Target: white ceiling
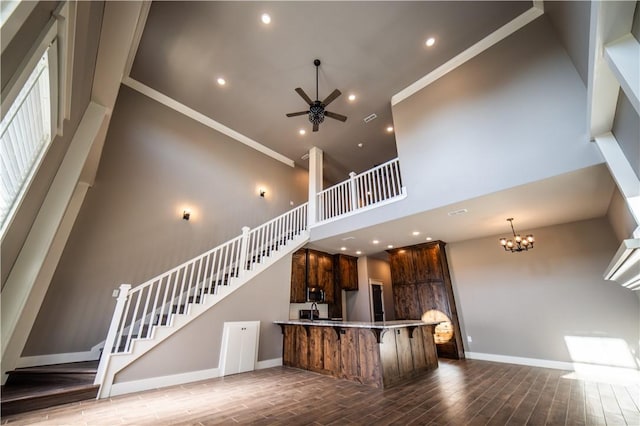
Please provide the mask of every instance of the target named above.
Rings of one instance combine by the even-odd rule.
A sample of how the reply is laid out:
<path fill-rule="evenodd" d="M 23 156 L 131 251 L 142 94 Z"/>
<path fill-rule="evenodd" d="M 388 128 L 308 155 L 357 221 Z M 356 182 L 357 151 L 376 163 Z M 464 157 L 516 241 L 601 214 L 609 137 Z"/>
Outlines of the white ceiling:
<path fill-rule="evenodd" d="M 384 131 L 392 123 L 391 97 L 530 8 L 531 1 L 429 2 L 363 2 L 152 2 L 130 77 L 285 156 L 306 169 L 308 163 L 300 158 L 314 145 L 325 152 L 325 179 L 335 184 L 347 178 L 350 171 L 361 172 L 397 156 L 394 135 Z M 298 86 L 315 99 L 315 57 L 322 61 L 319 76 L 319 98 L 323 99 L 336 87 L 344 93 L 330 105 L 329 110 L 349 117 L 346 124 L 327 118 L 317 133 L 311 132 L 311 126 L 306 116 L 287 118 L 286 113 L 304 110 L 306 105 L 294 90 Z M 267 11 L 273 20 L 269 26 L 262 24 L 260 17 Z M 428 37 L 436 37 L 436 43 L 431 49 L 424 45 Z M 379 117 L 368 125 L 362 119 L 372 113 Z M 228 83 L 222 88 L 215 81 L 222 75 Z M 346 99 L 351 92 L 358 96 L 353 104 Z M 297 133 L 302 127 L 308 132 L 303 137 Z"/>

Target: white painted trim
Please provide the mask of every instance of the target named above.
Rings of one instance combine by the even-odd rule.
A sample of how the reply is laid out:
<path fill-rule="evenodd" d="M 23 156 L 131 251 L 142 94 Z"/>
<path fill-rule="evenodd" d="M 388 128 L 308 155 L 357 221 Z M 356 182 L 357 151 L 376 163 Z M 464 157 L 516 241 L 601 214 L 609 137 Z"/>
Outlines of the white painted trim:
<path fill-rule="evenodd" d="M 614 135 L 610 132 L 595 138 L 596 143 L 602 154 L 612 175 L 624 197 L 627 198 L 635 197 L 640 195 L 640 182 L 631 165 L 627 159 L 618 142 Z"/>
<path fill-rule="evenodd" d="M 482 353 L 470 352 L 466 351 L 465 354 L 466 358 L 471 359 L 496 362 L 530 366 L 555 369 L 563 370 L 574 371 L 574 364 L 571 362 L 566 362 L 550 360 L 531 358 Z"/>
<path fill-rule="evenodd" d="M 130 72 L 138 50 L 140 41 L 145 28 L 151 6 L 151 1 L 143 1 L 130 48 L 127 59 L 125 64 L 124 77 L 130 77 Z"/>
<path fill-rule="evenodd" d="M 591 5 L 589 48 L 587 96 L 587 121 L 591 139 L 612 129 L 616 109 L 619 89 L 620 85 L 616 76 L 608 65 L 604 57 L 605 45 L 623 36 L 631 31 L 634 12 L 635 2 L 625 1 L 620 2 L 602 1 L 593 1 Z"/>
<path fill-rule="evenodd" d="M 635 109 L 637 114 L 640 114 L 640 45 L 633 35 L 629 33 L 619 39 L 605 46 L 604 51 L 605 59 L 627 97 Z"/>
<path fill-rule="evenodd" d="M 531 22 L 543 14 L 543 9 L 534 6 L 511 21 L 498 29 L 431 72 L 410 85 L 396 94 L 392 96 L 391 101 L 392 106 L 396 105 L 463 64 L 491 47 L 517 31 Z"/>
<path fill-rule="evenodd" d="M 19 358 L 16 364 L 16 368 L 20 368 L 27 367 L 47 365 L 64 363 L 68 363 L 88 361 L 95 361 L 99 359 L 100 355 L 100 350 L 96 351 L 91 351 L 68 353 L 41 355 L 23 357 Z"/>
<path fill-rule="evenodd" d="M 35 7 L 39 3 L 36 1 L 23 1 L 15 0 L 13 1 L 3 1 L 0 5 L 2 8 L 2 16 L 0 40 L 1 48 L 1 52 L 3 53 L 15 35 L 26 21 Z"/>
<path fill-rule="evenodd" d="M 130 381 L 112 384 L 110 397 L 124 394 L 177 385 L 211 379 L 221 377 L 219 368 L 209 369 L 177 374 Z M 276 358 L 256 362 L 256 370 L 282 366 L 283 362 L 282 358 Z"/>
<path fill-rule="evenodd" d="M 220 377 L 218 368 L 211 368 L 213 369 L 202 370 L 150 378 L 118 383 L 114 383 L 111 387 L 110 396 L 114 396 L 136 392 L 178 385 Z"/>
<path fill-rule="evenodd" d="M 47 23 L 30 49 L 26 54 L 15 73 L 2 90 L 1 97 L 1 118 L 4 118 L 10 107 L 14 102 L 23 86 L 24 86 L 32 71 L 35 67 L 57 35 L 57 19 L 51 18 Z"/>
<path fill-rule="evenodd" d="M 276 358 L 267 360 L 259 361 L 256 364 L 256 370 L 258 370 L 276 367 L 284 365 L 283 364 L 283 358 L 279 357 L 281 358 Z"/>
<path fill-rule="evenodd" d="M 177 101 L 130 77 L 123 78 L 123 84 L 164 105 L 204 125 L 244 144 L 264 154 L 289 166 L 294 167 L 294 161 L 283 155 L 236 131 Z"/>

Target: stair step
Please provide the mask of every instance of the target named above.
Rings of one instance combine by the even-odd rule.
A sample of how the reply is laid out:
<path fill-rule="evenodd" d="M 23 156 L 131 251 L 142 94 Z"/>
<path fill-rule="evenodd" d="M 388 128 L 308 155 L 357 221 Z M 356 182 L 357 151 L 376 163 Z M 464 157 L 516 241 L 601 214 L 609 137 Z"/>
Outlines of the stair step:
<path fill-rule="evenodd" d="M 73 402 L 96 398 L 100 386 L 93 384 L 98 366 L 98 361 L 72 363 L 40 366 L 15 369 L 7 373 L 8 377 L 6 384 L 1 387 L 1 416 L 9 415 L 53 406 Z"/>

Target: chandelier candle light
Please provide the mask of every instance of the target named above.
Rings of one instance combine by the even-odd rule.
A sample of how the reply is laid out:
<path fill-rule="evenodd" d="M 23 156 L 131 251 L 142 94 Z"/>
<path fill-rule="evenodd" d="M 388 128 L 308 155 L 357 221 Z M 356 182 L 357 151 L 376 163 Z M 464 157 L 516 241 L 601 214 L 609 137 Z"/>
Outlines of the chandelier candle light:
<path fill-rule="evenodd" d="M 526 251 L 533 248 L 534 244 L 534 238 L 532 234 L 528 234 L 525 238 L 523 238 L 515 232 L 513 225 L 513 218 L 509 218 L 506 220 L 510 223 L 513 235 L 513 239 L 501 238 L 499 240 L 501 245 L 505 251 L 515 252 L 519 252 Z"/>

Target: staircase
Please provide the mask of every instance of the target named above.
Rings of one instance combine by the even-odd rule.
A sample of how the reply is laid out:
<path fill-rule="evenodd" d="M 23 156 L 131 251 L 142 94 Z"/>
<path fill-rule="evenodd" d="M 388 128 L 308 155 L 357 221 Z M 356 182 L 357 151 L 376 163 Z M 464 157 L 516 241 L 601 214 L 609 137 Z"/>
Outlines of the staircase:
<path fill-rule="evenodd" d="M 108 398 L 116 374 L 225 298 L 275 262 L 305 244 L 309 237 L 307 226 L 307 203 L 298 207 L 254 229 L 244 228 L 241 235 L 190 260 L 144 283 L 132 288 L 129 284 L 121 284 L 113 317 L 96 374 L 94 383 L 101 386 L 97 398 Z"/>
<path fill-rule="evenodd" d="M 1 390 L 1 415 L 5 416 L 73 402 L 96 398 L 99 388 L 94 382 L 99 361 L 90 361 L 73 363 L 21 368 L 8 372 L 8 380 Z"/>

